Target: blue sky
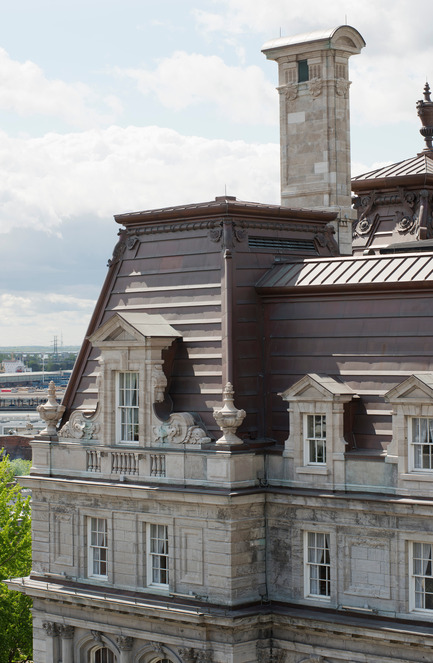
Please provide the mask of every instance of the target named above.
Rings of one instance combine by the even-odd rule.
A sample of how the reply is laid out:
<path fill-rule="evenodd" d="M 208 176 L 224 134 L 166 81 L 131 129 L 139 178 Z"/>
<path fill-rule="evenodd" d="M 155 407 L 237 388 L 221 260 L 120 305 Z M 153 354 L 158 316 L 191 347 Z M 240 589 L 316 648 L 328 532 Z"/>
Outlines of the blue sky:
<path fill-rule="evenodd" d="M 58 0 L 17 0 L 3 3 L 0 42 L 0 345 L 50 343 L 56 334 L 66 344 L 80 344 L 106 272 L 106 264 L 117 238 L 113 214 L 134 210 L 213 199 L 225 192 L 246 200 L 279 203 L 278 95 L 276 63 L 266 61 L 260 49 L 268 39 L 347 23 L 358 29 L 368 44 L 361 54 L 350 59 L 353 174 L 416 155 L 423 148 L 415 107 L 427 77 L 433 82 L 433 5 L 423 0 L 343 1 L 304 0 L 303 4 L 280 0 L 265 3 L 252 0 Z"/>

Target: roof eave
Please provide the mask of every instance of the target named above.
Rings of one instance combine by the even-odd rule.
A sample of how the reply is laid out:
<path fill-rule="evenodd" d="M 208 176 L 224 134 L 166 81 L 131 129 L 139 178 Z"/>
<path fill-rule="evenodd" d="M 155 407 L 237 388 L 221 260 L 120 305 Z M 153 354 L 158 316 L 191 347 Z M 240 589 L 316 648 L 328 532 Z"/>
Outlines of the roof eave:
<path fill-rule="evenodd" d="M 362 192 L 368 190 L 391 188 L 396 188 L 400 186 L 433 186 L 433 174 L 425 173 L 419 173 L 419 174 L 395 176 L 391 177 L 373 178 L 368 178 L 360 180 L 352 179 L 351 186 L 354 193 Z"/>
<path fill-rule="evenodd" d="M 235 201 L 237 202 L 214 202 L 204 203 L 119 214 L 114 216 L 116 222 L 128 227 L 166 221 L 171 222 L 179 220 L 228 216 L 235 217 L 252 217 L 264 219 L 285 221 L 300 220 L 306 222 L 327 224 L 337 218 L 337 213 L 333 212 L 300 208 L 295 209 L 274 205 L 265 205 Z"/>

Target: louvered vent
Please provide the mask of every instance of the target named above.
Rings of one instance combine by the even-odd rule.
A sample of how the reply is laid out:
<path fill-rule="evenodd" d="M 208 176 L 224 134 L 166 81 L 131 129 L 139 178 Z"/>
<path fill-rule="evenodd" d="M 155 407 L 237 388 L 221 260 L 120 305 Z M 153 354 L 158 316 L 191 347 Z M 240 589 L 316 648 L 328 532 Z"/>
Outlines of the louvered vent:
<path fill-rule="evenodd" d="M 284 238 L 276 238 L 260 236 L 249 236 L 248 241 L 250 248 L 273 250 L 277 252 L 291 252 L 293 251 L 318 254 L 313 240 L 300 240 Z"/>

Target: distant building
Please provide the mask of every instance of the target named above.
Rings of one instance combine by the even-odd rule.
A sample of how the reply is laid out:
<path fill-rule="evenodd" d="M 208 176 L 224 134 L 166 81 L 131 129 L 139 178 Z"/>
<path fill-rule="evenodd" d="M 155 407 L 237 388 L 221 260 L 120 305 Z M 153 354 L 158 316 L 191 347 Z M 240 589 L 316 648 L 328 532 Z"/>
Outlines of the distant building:
<path fill-rule="evenodd" d="M 422 663 L 432 659 L 433 626 L 433 267 L 430 175 L 433 171 L 431 141 L 424 150 L 419 179 L 409 163 L 354 179 L 358 217 L 353 226 L 355 256 L 347 254 L 351 213 L 340 214 L 337 192 L 348 210 L 348 56 L 361 50 L 363 39 L 355 29 L 343 25 L 335 30 L 272 42 L 264 50 L 279 63 L 281 107 L 282 152 L 289 176 L 282 182 L 282 206 L 243 202 L 227 196 L 203 203 L 119 215 L 120 237 L 84 343 L 68 386 L 59 432 L 34 438 L 32 475 L 22 481 L 32 492 L 33 528 L 33 568 L 29 578 L 13 580 L 8 585 L 33 597 L 35 663 L 360 663 Z M 45 417 L 57 422 L 54 396 Z M 433 125 L 423 117 L 424 134 L 429 140 Z M 427 94 L 418 112 L 433 107 Z M 325 153 L 323 131 L 335 153 Z M 293 193 L 298 208 L 288 207 Z M 300 146 L 296 123 L 305 143 Z"/>
<path fill-rule="evenodd" d="M 20 360 L 4 360 L 2 363 L 3 372 L 8 373 L 16 373 L 31 372 L 31 369 L 26 367 L 24 363 Z"/>

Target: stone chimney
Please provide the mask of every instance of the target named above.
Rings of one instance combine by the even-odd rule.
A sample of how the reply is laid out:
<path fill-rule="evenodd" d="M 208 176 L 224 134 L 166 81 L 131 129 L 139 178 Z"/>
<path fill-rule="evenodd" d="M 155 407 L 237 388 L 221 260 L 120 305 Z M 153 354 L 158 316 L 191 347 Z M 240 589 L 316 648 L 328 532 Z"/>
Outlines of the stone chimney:
<path fill-rule="evenodd" d="M 264 45 L 262 50 L 268 59 L 277 61 L 279 70 L 280 120 L 281 201 L 282 206 L 337 211 L 339 216 L 335 223 L 336 237 L 342 254 L 351 254 L 352 222 L 357 216 L 351 208 L 350 130 L 348 60 L 351 55 L 359 54 L 365 43 L 358 31 L 349 26 L 341 26 L 333 29 L 271 40 Z"/>

